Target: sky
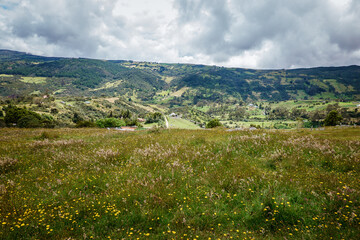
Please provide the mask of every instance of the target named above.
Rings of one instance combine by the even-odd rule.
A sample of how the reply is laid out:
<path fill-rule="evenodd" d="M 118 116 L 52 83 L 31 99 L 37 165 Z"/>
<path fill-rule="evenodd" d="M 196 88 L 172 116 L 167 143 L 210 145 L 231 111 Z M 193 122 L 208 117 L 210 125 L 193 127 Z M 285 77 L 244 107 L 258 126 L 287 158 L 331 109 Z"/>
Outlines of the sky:
<path fill-rule="evenodd" d="M 360 65 L 360 0 L 181 0 L 31 0 L 0 0 L 0 48 L 26 52 L 43 56 L 82 57 L 102 59 L 146 61 L 152 62 L 187 63 L 263 69 L 278 68 L 291 68 L 325 66 Z"/>

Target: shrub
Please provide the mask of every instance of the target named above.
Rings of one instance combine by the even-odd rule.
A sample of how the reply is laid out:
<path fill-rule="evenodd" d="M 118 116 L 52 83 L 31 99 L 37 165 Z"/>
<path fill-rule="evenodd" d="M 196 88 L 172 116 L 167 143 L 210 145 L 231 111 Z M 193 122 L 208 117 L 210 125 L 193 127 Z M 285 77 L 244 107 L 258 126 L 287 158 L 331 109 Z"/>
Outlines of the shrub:
<path fill-rule="evenodd" d="M 156 126 L 157 125 L 154 126 L 147 131 L 150 133 L 156 133 L 157 134 L 161 132 L 162 127 Z"/>
<path fill-rule="evenodd" d="M 342 117 L 336 110 L 333 110 L 329 112 L 324 121 L 324 125 L 327 126 L 334 126 L 340 123 L 340 122 L 343 118 Z"/>
<path fill-rule="evenodd" d="M 261 126 L 260 125 L 250 124 L 250 127 L 255 127 L 253 128 L 261 129 Z"/>
<path fill-rule="evenodd" d="M 79 121 L 77 122 L 75 127 L 78 128 L 92 127 L 96 127 L 96 124 L 94 122 L 90 121 Z"/>
<path fill-rule="evenodd" d="M 321 127 L 321 123 L 320 122 L 306 121 L 304 123 L 304 128 L 316 128 Z"/>
<path fill-rule="evenodd" d="M 101 128 L 120 127 L 126 125 L 125 121 L 121 119 L 113 118 L 104 118 L 106 119 L 101 119 L 96 121 L 96 125 Z"/>
<path fill-rule="evenodd" d="M 138 126 L 138 127 L 142 126 L 138 121 L 137 119 L 132 119 L 126 118 L 125 121 L 126 126 Z"/>
<path fill-rule="evenodd" d="M 48 139 L 54 139 L 59 138 L 59 135 L 57 133 L 53 132 L 43 131 L 45 132 L 42 132 L 40 136 L 37 139 L 43 140 Z"/>
<path fill-rule="evenodd" d="M 35 117 L 39 122 L 40 124 L 41 117 L 39 114 L 32 111 L 28 110 L 25 108 L 19 108 L 15 106 L 10 105 L 4 108 L 5 112 L 5 116 L 4 120 L 7 125 L 18 124 L 21 118 L 21 123 L 22 127 L 29 127 L 31 126 L 27 126 L 27 122 L 29 122 L 29 125 L 34 124 L 38 121 L 35 120 Z"/>
<path fill-rule="evenodd" d="M 79 121 L 83 121 L 83 117 L 82 116 L 81 117 L 79 113 L 75 112 L 72 119 L 73 122 L 76 123 Z"/>
<path fill-rule="evenodd" d="M 40 127 L 49 128 L 53 128 L 55 127 L 55 123 L 53 117 L 49 115 L 42 115 L 41 124 L 42 126 Z"/>
<path fill-rule="evenodd" d="M 212 128 L 220 126 L 222 126 L 221 121 L 220 123 L 219 119 L 215 119 L 217 118 L 211 120 L 206 124 L 206 128 Z"/>
<path fill-rule="evenodd" d="M 146 123 L 153 123 L 158 122 L 163 119 L 163 115 L 159 112 L 154 112 L 156 113 L 151 113 L 147 114 L 146 119 Z"/>
<path fill-rule="evenodd" d="M 2 119 L 0 119 L 0 128 L 6 127 L 6 124 L 4 120 Z"/>
<path fill-rule="evenodd" d="M 44 115 L 40 116 L 38 113 L 28 110 L 25 108 L 19 108 L 15 106 L 10 105 L 4 108 L 6 114 L 4 120 L 6 124 L 6 125 L 11 126 L 15 125 L 21 128 L 39 128 L 37 127 L 53 128 L 55 125 L 55 123 L 52 116 L 48 115 Z"/>
<path fill-rule="evenodd" d="M 288 124 L 284 123 L 286 124 L 279 123 L 275 123 L 274 126 L 275 129 L 291 129 L 290 125 L 289 127 Z"/>
<path fill-rule="evenodd" d="M 41 127 L 41 121 L 39 119 L 32 115 L 25 115 L 18 120 L 17 125 L 18 127 L 23 128 L 36 128 Z"/>

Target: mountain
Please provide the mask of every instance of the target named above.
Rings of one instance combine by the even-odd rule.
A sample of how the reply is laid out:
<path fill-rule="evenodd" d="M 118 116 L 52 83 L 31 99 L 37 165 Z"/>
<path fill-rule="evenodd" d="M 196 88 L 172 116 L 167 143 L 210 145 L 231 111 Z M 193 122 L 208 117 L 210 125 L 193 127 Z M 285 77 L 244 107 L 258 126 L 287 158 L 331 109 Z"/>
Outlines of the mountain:
<path fill-rule="evenodd" d="M 348 99 L 359 99 L 360 91 L 360 66 L 336 67 L 326 67 L 302 69 L 278 70 L 260 70 L 185 64 L 169 64 L 123 61 L 112 61 L 77 58 L 42 57 L 24 53 L 6 50 L 0 50 L 0 68 L 1 80 L 0 95 L 5 96 L 17 94 L 30 94 L 36 90 L 41 92 L 46 91 L 64 96 L 77 95 L 85 96 L 114 95 L 134 95 L 144 101 L 154 100 L 156 93 L 166 90 L 172 93 L 183 90 L 182 95 L 195 103 L 202 100 L 220 102 L 230 98 L 240 99 L 244 101 L 254 101 L 259 100 L 274 101 L 294 99 L 322 98 L 327 99 L 343 98 Z"/>
<path fill-rule="evenodd" d="M 100 60 L 68 58 L 53 58 L 41 57 L 23 53 L 1 50 L 0 53 L 0 68 L 1 80 L 0 95 L 5 96 L 16 94 L 30 94 L 35 90 L 42 92 L 46 91 L 52 93 L 64 96 L 88 96 L 106 94 L 112 95 L 117 94 L 123 95 L 136 89 L 142 92 L 145 97 L 164 87 L 165 83 L 152 74 L 146 71 L 137 69 L 130 69 L 113 62 Z"/>
<path fill-rule="evenodd" d="M 355 66 L 267 70 L 232 68 L 191 64 L 174 64 L 120 60 L 103 60 L 79 58 L 46 57 L 8 50 L 0 50 L 0 99 L 3 106 L 12 102 L 31 109 L 41 114 L 51 113 L 54 118 L 61 122 L 70 122 L 76 115 L 88 120 L 94 120 L 108 116 L 121 116 L 125 111 L 130 111 L 132 116 L 145 117 L 148 112 L 175 112 L 198 123 L 203 123 L 216 116 L 229 124 L 234 120 L 236 125 L 243 121 L 261 121 L 275 119 L 281 120 L 290 119 L 294 121 L 299 118 L 321 120 L 328 110 L 346 108 L 343 113 L 349 123 L 359 122 L 356 101 L 360 101 L 360 66 Z M 353 103 L 333 106 L 334 101 L 348 101 Z M 327 105 L 332 105 L 325 112 Z M 281 109 L 284 105 L 287 110 Z M 285 105 L 280 102 L 287 102 Z"/>

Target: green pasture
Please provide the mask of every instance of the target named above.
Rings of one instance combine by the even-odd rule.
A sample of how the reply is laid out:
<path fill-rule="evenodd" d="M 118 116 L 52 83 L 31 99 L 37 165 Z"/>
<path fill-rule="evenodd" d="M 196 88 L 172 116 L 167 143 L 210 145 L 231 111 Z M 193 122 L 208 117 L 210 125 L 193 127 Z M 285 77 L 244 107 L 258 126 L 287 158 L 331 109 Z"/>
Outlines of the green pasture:
<path fill-rule="evenodd" d="M 22 77 L 21 76 L 20 81 L 27 83 L 41 84 L 46 83 L 46 79 L 48 78 L 45 77 Z"/>
<path fill-rule="evenodd" d="M 17 239 L 332 239 L 357 239 L 360 234 L 360 190 L 358 157 L 360 152 L 360 128 L 327 128 L 320 130 L 281 130 L 227 131 L 221 128 L 213 130 L 158 129 L 130 132 L 102 129 L 24 129 L 4 128 L 0 132 L 0 239 L 8 240 Z"/>

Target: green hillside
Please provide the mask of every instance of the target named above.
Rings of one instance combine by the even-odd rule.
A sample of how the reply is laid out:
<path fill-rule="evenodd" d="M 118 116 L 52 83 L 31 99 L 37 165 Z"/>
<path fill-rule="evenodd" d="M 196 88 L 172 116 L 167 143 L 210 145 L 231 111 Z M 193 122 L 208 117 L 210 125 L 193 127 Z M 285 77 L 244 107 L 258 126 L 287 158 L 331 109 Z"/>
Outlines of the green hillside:
<path fill-rule="evenodd" d="M 29 90 L 36 88 L 44 88 L 61 95 L 72 95 L 76 94 L 87 96 L 106 94 L 132 94 L 136 91 L 138 96 L 144 100 L 154 100 L 155 93 L 169 88 L 174 92 L 186 87 L 191 88 L 186 97 L 196 103 L 201 100 L 216 101 L 223 101 L 232 97 L 245 101 L 263 100 L 280 101 L 294 99 L 319 98 L 330 99 L 340 98 L 353 100 L 360 98 L 360 66 L 338 67 L 328 67 L 304 69 L 280 70 L 258 70 L 186 64 L 170 64 L 146 63 L 127 61 L 111 61 L 88 59 L 60 58 L 52 58 L 42 57 L 5 50 L 1 50 L 0 54 L 1 94 L 3 96 L 14 94 L 29 94 Z M 21 81 L 22 76 L 35 77 L 45 77 L 46 81 L 40 83 Z"/>
<path fill-rule="evenodd" d="M 1 82 L 0 95 L 5 96 L 16 94 L 31 94 L 35 89 L 41 92 L 47 91 L 54 94 L 58 94 L 62 96 L 71 96 L 75 95 L 86 96 L 91 96 L 104 94 L 109 95 L 117 94 L 122 95 L 131 93 L 135 90 L 141 92 L 144 99 L 153 95 L 155 91 L 164 87 L 165 82 L 158 78 L 153 74 L 142 70 L 126 68 L 116 63 L 101 60 L 85 59 L 55 58 L 48 59 L 44 57 L 35 58 L 25 54 L 22 56 L 18 53 L 13 57 L 9 57 L 9 51 L 0 51 L 0 66 Z M 47 79 L 40 83 L 36 82 L 22 81 L 23 76 L 32 77 L 42 77 Z M 111 87 L 103 87 L 104 85 Z M 1 57 L 2 54 L 6 56 Z"/>
<path fill-rule="evenodd" d="M 51 112 L 53 107 L 61 110 L 56 101 L 68 102 L 68 98 L 81 97 L 80 106 L 86 100 L 105 101 L 109 98 L 115 98 L 122 102 L 120 109 L 113 106 L 108 108 L 96 107 L 90 111 L 88 105 L 80 110 L 70 109 L 68 115 L 78 111 L 83 112 L 84 118 L 93 119 L 108 115 L 111 111 L 127 109 L 135 116 L 141 116 L 149 112 L 176 113 L 198 125 L 202 125 L 213 118 L 218 118 L 227 126 L 247 126 L 252 124 L 272 127 L 284 120 L 291 120 L 290 127 L 296 126 L 298 119 L 308 120 L 312 122 L 322 121 L 331 110 L 339 110 L 344 118 L 344 123 L 349 124 L 360 122 L 360 117 L 357 109 L 360 99 L 360 66 L 334 67 L 325 67 L 302 69 L 261 70 L 186 64 L 173 64 L 116 60 L 102 60 L 90 59 L 45 57 L 7 50 L 0 50 L 0 94 L 3 106 L 10 103 L 28 107 L 39 113 L 49 113 L 56 118 Z M 52 97 L 45 100 L 38 100 L 44 97 Z M 266 120 L 268 124 L 258 124 Z M 95 111 L 102 111 L 94 116 Z"/>

